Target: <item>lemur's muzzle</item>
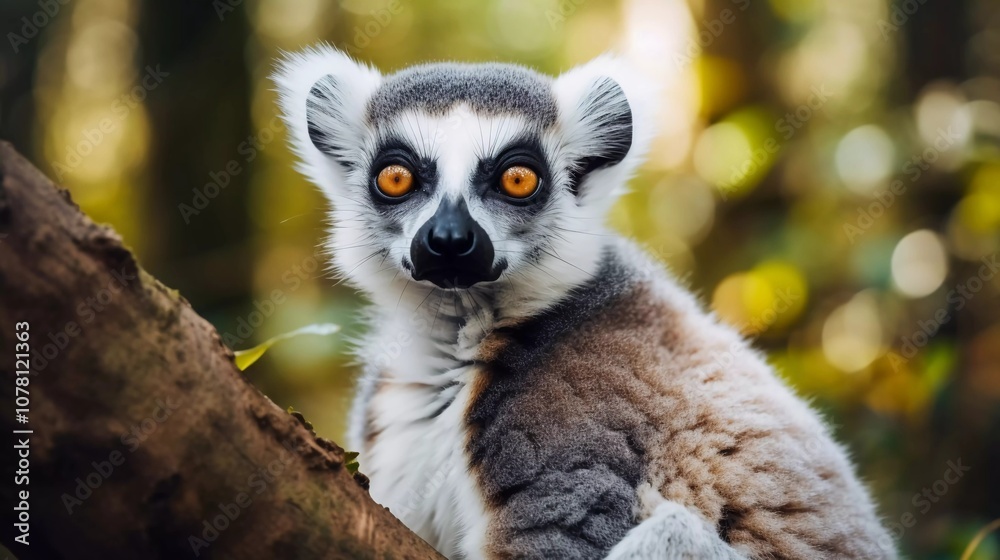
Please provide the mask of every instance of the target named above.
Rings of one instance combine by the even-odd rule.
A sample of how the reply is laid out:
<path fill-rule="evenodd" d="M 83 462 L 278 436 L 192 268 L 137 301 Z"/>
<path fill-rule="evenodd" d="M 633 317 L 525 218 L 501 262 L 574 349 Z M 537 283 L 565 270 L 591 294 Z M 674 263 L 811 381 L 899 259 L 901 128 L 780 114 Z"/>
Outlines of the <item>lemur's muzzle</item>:
<path fill-rule="evenodd" d="M 479 282 L 497 280 L 501 271 L 494 268 L 494 249 L 487 233 L 471 216 L 464 200 L 452 201 L 445 199 L 441 203 L 434 215 L 419 229 L 411 244 L 411 257 L 413 264 L 413 275 L 416 280 L 428 280 L 441 288 L 467 288 Z"/>

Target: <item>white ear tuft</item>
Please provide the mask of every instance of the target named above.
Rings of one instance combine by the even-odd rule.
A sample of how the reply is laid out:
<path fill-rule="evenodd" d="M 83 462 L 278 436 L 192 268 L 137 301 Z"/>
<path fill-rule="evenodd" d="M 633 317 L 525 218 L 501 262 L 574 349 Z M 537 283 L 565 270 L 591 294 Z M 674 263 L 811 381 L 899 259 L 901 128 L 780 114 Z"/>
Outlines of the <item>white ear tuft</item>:
<path fill-rule="evenodd" d="M 593 201 L 606 201 L 608 206 L 621 192 L 616 187 L 624 184 L 643 160 L 654 132 L 655 118 L 653 107 L 657 92 L 643 76 L 624 59 L 605 55 L 565 73 L 556 79 L 553 87 L 559 109 L 559 127 L 564 143 L 564 150 L 575 165 L 574 186 L 583 205 Z"/>
<path fill-rule="evenodd" d="M 277 86 L 279 102 L 292 148 L 301 159 L 300 170 L 333 199 L 336 193 L 364 145 L 365 122 L 368 101 L 381 82 L 381 76 L 378 71 L 364 64 L 356 62 L 345 54 L 327 45 L 318 45 L 297 53 L 287 53 L 279 62 L 272 79 Z"/>

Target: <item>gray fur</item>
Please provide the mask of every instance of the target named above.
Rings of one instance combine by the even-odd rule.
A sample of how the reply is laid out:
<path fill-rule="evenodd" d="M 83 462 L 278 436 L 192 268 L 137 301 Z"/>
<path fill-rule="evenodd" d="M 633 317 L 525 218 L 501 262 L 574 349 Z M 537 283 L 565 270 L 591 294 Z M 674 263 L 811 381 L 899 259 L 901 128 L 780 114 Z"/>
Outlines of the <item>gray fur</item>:
<path fill-rule="evenodd" d="M 564 415 L 536 408 L 531 401 L 546 381 L 551 344 L 581 328 L 598 312 L 628 294 L 632 275 L 608 254 L 600 272 L 587 285 L 542 316 L 517 327 L 504 330 L 510 341 L 493 362 L 482 365 L 490 372 L 490 382 L 470 408 L 469 421 L 473 433 L 468 448 L 486 498 L 496 510 L 495 526 L 501 533 L 492 544 L 496 557 L 591 559 L 601 558 L 635 525 L 636 487 L 642 475 L 644 451 L 639 447 L 641 422 L 622 422 L 585 406 Z"/>
<path fill-rule="evenodd" d="M 307 129 L 309 137 L 316 148 L 329 155 L 346 168 L 349 169 L 355 164 L 350 157 L 350 147 L 348 119 L 343 110 L 345 92 L 341 81 L 330 74 L 317 81 L 309 91 L 306 103 Z"/>
<path fill-rule="evenodd" d="M 594 170 L 620 163 L 627 155 L 632 145 L 633 127 L 633 119 L 631 107 L 620 85 L 610 78 L 605 78 L 593 84 L 586 96 L 580 102 L 579 114 L 589 123 L 592 137 L 601 139 L 595 151 L 582 156 L 575 164 L 571 174 L 571 188 L 576 192 L 581 178 Z"/>
<path fill-rule="evenodd" d="M 548 126 L 556 122 L 557 106 L 551 90 L 551 79 L 521 66 L 496 63 L 484 64 L 437 63 L 411 67 L 386 77 L 369 102 L 369 120 L 375 124 L 385 122 L 407 109 L 422 109 L 432 114 L 442 114 L 457 103 L 465 102 L 476 112 L 493 115 L 509 113 L 521 115 L 542 126 Z"/>

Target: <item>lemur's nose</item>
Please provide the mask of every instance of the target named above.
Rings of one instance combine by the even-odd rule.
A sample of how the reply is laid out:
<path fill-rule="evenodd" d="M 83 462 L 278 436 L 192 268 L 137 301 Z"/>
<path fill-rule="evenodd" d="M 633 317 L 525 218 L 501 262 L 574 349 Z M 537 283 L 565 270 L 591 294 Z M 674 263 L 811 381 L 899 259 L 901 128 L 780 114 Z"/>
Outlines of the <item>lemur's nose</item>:
<path fill-rule="evenodd" d="M 442 256 L 463 256 L 468 254 L 474 249 L 476 241 L 475 229 L 469 226 L 473 225 L 467 220 L 445 219 L 436 223 L 427 231 L 427 245 L 432 253 Z"/>
<path fill-rule="evenodd" d="M 494 249 L 487 233 L 471 215 L 464 199 L 443 200 L 434 214 L 418 231 L 411 244 L 412 273 L 415 280 L 427 280 L 442 288 L 467 288 L 479 282 L 497 280 L 502 267 L 494 266 Z"/>

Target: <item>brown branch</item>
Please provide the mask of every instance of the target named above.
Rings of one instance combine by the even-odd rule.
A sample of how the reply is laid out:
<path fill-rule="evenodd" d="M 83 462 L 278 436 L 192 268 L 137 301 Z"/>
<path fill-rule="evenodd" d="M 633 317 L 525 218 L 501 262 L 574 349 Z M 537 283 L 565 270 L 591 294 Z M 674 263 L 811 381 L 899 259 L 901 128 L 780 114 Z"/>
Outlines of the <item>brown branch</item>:
<path fill-rule="evenodd" d="M 28 490 L 29 547 L 14 540 L 21 532 L 10 522 L 1 523 L 0 539 L 19 558 L 229 558 L 240 559 L 331 558 L 441 558 L 368 495 L 364 476 L 352 478 L 346 469 L 343 449 L 317 436 L 298 419 L 284 412 L 244 380 L 214 328 L 192 310 L 188 302 L 143 271 L 112 229 L 96 225 L 79 211 L 65 190 L 59 189 L 5 143 L 0 143 L 0 404 L 0 423 L 5 433 L 31 428 L 28 485 L 17 485 L 14 441 L 3 454 L 4 475 L 0 492 L 8 509 L 20 503 L 20 492 Z M 18 322 L 27 322 L 33 367 L 30 375 L 18 375 L 14 357 Z M 18 377 L 30 379 L 28 425 L 15 420 L 15 384 Z"/>

